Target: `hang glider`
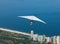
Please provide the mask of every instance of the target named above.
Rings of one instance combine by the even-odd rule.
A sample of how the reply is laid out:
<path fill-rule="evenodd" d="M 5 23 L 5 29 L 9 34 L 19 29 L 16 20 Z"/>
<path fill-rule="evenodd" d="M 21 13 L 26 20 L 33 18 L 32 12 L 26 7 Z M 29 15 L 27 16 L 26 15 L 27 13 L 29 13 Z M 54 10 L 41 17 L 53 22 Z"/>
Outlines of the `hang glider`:
<path fill-rule="evenodd" d="M 35 16 L 17 16 L 19 17 L 31 20 L 38 21 L 43 23 L 46 24 L 46 22 L 44 22 L 44 21 L 40 19 Z"/>

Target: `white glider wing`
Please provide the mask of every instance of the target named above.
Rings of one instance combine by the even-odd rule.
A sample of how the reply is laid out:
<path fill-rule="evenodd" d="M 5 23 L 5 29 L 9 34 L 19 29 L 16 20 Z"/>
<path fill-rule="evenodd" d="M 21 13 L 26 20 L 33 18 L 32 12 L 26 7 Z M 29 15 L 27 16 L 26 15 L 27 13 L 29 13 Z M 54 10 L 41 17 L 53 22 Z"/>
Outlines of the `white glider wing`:
<path fill-rule="evenodd" d="M 40 19 L 35 16 L 17 16 L 19 17 L 31 20 L 38 21 L 43 23 L 46 24 L 46 22 L 44 22 L 44 21 Z"/>

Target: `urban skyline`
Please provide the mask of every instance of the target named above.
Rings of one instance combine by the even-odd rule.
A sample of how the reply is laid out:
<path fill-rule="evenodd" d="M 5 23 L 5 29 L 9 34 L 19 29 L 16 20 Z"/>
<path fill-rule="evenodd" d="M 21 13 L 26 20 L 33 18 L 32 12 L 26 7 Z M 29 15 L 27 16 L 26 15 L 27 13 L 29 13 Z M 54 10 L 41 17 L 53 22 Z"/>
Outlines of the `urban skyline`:
<path fill-rule="evenodd" d="M 0 31 L 3 31 L 13 33 L 20 34 L 28 36 L 26 37 L 30 36 L 29 39 L 36 42 L 37 41 L 41 43 L 41 44 L 45 43 L 43 44 L 60 44 L 60 36 L 55 36 L 57 35 L 51 36 L 50 37 L 45 35 L 34 34 L 34 31 L 32 29 L 30 33 L 21 32 L 8 29 L 2 28 L 0 28 Z M 20 37 L 19 36 L 19 38 L 20 38 Z"/>

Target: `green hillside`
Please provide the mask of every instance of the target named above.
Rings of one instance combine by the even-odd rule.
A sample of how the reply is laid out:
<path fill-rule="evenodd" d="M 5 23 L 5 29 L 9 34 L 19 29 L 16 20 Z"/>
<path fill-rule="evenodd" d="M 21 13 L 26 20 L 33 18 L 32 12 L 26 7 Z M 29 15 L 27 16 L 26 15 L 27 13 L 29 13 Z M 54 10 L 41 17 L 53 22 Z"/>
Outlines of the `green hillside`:
<path fill-rule="evenodd" d="M 30 37 L 25 35 L 13 33 L 2 31 L 0 31 L 0 44 L 39 44 L 39 42 L 35 41 L 37 42 L 35 42 L 31 40 L 30 41 Z"/>

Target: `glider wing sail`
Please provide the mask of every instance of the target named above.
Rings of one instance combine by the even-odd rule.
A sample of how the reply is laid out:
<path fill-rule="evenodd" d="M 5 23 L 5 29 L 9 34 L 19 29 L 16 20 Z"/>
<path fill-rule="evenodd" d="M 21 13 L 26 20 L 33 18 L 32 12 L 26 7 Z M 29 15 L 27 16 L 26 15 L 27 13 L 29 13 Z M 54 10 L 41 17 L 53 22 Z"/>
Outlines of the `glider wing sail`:
<path fill-rule="evenodd" d="M 43 23 L 46 24 L 46 22 L 44 22 L 44 21 L 40 19 L 35 16 L 17 16 L 19 17 L 31 20 L 38 21 Z"/>

